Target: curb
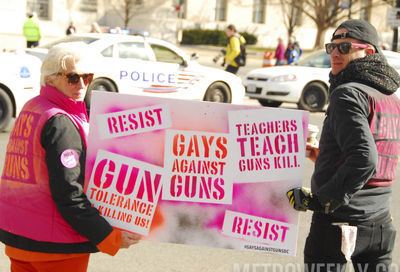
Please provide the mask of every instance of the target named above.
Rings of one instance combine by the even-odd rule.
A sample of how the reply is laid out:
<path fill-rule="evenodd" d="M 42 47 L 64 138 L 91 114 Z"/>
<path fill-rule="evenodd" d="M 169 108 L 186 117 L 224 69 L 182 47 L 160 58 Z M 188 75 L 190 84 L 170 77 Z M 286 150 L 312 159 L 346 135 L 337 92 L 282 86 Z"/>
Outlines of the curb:
<path fill-rule="evenodd" d="M 190 45 L 184 44 L 178 46 L 184 49 L 196 49 L 210 51 L 214 51 L 217 53 L 222 49 L 226 48 L 225 47 L 221 47 L 209 45 Z M 247 55 L 264 55 L 264 52 L 252 50 L 247 48 L 246 51 Z"/>

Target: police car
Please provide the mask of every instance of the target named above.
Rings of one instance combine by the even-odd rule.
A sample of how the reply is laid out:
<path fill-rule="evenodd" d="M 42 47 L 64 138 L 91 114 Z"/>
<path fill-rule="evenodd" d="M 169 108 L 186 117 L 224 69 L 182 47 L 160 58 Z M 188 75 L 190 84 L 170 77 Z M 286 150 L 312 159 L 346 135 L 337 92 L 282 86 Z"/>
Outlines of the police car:
<path fill-rule="evenodd" d="M 61 42 L 82 42 L 89 45 L 92 50 L 102 55 L 96 64 L 95 77 L 89 88 L 85 101 L 89 103 L 92 90 L 99 90 L 122 93 L 164 97 L 239 104 L 243 103 L 244 89 L 240 78 L 230 73 L 217 69 L 200 65 L 195 59 L 195 55 L 189 56 L 182 50 L 172 44 L 162 40 L 136 35 L 130 35 L 87 33 L 85 34 L 74 34 L 34 49 L 27 49 L 27 53 L 31 54 L 43 59 L 49 48 Z"/>
<path fill-rule="evenodd" d="M 23 53 L 17 52 L 13 53 L 9 52 L 1 52 L 0 57 L 0 131 L 8 130 L 11 119 L 17 116 L 25 102 L 39 94 L 40 72 L 41 61 L 34 57 Z"/>

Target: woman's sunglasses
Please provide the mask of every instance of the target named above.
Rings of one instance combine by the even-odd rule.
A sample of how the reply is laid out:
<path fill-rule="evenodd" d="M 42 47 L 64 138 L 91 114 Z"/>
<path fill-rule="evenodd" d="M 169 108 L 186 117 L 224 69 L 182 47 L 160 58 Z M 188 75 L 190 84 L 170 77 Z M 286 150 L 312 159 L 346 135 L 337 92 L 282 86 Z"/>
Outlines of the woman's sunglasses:
<path fill-rule="evenodd" d="M 339 53 L 342 54 L 348 54 L 350 51 L 351 47 L 364 48 L 362 49 L 368 48 L 368 45 L 364 44 L 353 43 L 349 42 L 343 42 L 341 43 L 329 43 L 325 44 L 326 53 L 329 54 L 336 48 L 338 48 Z"/>
<path fill-rule="evenodd" d="M 77 84 L 80 80 L 80 78 L 82 78 L 85 85 L 89 85 L 92 82 L 94 75 L 93 73 L 78 74 L 76 73 L 57 73 L 57 75 L 61 75 L 67 78 L 69 84 Z"/>

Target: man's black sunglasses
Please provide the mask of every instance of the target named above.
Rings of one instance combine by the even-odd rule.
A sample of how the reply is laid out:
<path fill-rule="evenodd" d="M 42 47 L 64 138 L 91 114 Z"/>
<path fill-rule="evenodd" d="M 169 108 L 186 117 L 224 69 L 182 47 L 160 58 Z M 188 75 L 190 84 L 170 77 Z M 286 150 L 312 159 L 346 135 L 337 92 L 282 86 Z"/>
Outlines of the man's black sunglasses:
<path fill-rule="evenodd" d="M 368 45 L 364 44 L 353 43 L 349 42 L 343 42 L 341 43 L 329 43 L 325 44 L 326 53 L 331 54 L 332 51 L 336 48 L 338 48 L 339 53 L 342 54 L 347 54 L 351 51 L 350 50 L 352 47 L 363 48 L 363 49 L 368 48 Z"/>

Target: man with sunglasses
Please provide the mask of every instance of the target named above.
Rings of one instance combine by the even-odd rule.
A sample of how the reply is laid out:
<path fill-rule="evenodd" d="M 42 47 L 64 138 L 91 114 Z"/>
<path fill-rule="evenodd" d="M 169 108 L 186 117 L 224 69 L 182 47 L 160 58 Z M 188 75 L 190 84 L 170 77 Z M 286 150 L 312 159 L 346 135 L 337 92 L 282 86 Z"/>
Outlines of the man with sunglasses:
<path fill-rule="evenodd" d="M 305 271 L 344 271 L 347 261 L 351 259 L 355 271 L 389 271 L 391 263 L 396 231 L 393 226 L 390 212 L 391 186 L 396 178 L 396 166 L 398 161 L 400 148 L 400 136 L 398 125 L 400 121 L 400 101 L 395 94 L 400 85 L 400 76 L 387 62 L 378 46 L 378 35 L 375 28 L 364 20 L 346 20 L 334 32 L 330 43 L 326 44 L 326 51 L 331 57 L 330 90 L 330 103 L 327 110 L 320 139 L 319 150 L 314 149 L 315 168 L 311 181 L 311 193 L 303 188 L 294 188 L 287 193 L 291 205 L 298 211 L 314 210 L 310 231 L 305 244 L 304 255 Z M 354 239 L 350 235 L 346 236 L 347 231 L 352 232 Z"/>
<path fill-rule="evenodd" d="M 114 256 L 120 248 L 127 248 L 141 239 L 139 235 L 113 229 L 110 225 L 91 204 L 83 191 L 88 130 L 88 119 L 84 99 L 88 86 L 93 78 L 91 52 L 81 44 L 67 43 L 51 48 L 43 61 L 41 69 L 41 87 L 40 94 L 26 103 L 20 113 L 11 132 L 6 154 L 4 167 L 0 184 L 0 241 L 6 244 L 6 255 L 11 259 L 11 272 L 33 271 L 82 272 L 87 271 L 90 253 L 100 251 Z"/>

